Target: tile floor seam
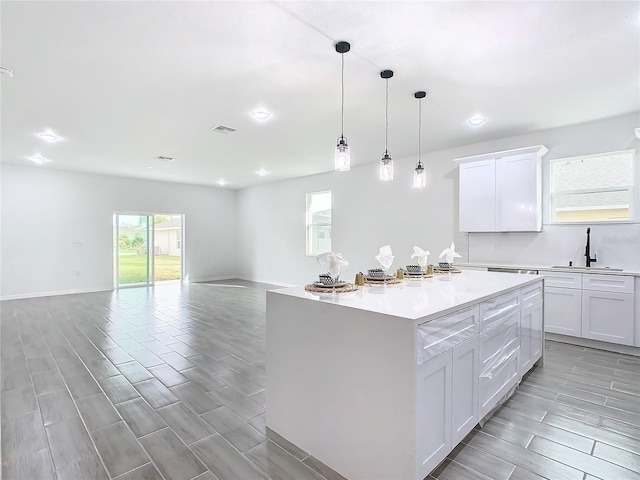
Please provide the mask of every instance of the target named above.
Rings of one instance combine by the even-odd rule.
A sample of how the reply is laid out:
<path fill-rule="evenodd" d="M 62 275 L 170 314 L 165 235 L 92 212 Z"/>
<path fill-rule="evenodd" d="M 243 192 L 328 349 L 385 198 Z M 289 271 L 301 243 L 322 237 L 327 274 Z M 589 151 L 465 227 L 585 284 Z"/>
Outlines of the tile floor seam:
<path fill-rule="evenodd" d="M 48 458 L 51 469 L 51 471 L 56 479 L 57 475 L 54 462 L 53 461 L 53 456 L 48 434 L 47 433 L 46 428 L 43 422 L 42 427 L 42 431 L 47 447 Z M 35 389 L 35 385 L 33 381 L 33 375 L 30 370 L 29 374 L 30 378 L 31 389 L 32 388 L 40 420 L 42 421 L 42 413 L 37 393 Z M 23 356 L 24 354 L 24 342 L 19 326 L 18 329 L 20 333 L 20 339 Z M 54 358 L 54 362 L 57 368 L 58 366 Z M 51 354 L 48 344 L 47 348 Z M 0 471 L 0 480 L 2 476 Z"/>
<path fill-rule="evenodd" d="M 84 427 L 98 458 L 103 466 L 105 472 L 109 478 L 112 478 L 101 454 L 79 409 L 77 402 L 72 393 L 68 385 L 67 380 L 60 369 L 58 362 L 54 359 L 57 368 L 59 373 L 62 377 L 66 388 L 76 409 L 78 416 Z M 106 394 L 92 372 L 89 369 L 84 361 L 80 356 L 74 346 L 69 341 L 65 334 L 65 338 L 76 355 L 78 359 L 83 365 L 93 380 L 97 385 L 103 395 L 107 398 Z M 122 419 L 120 415 L 116 410 L 117 415 Z M 57 469 L 56 471 L 56 478 L 57 476 Z"/>
<path fill-rule="evenodd" d="M 148 457 L 151 463 L 158 472 L 164 478 L 148 453 L 141 443 L 137 440 L 128 423 L 122 417 L 120 413 L 115 406 L 115 405 L 107 395 L 103 388 L 78 353 L 75 347 L 69 342 L 69 344 L 74 352 L 100 390 L 102 395 L 104 395 L 107 399 L 120 419 L 136 440 L 139 445 Z M 76 400 L 71 393 L 66 380 L 61 371 L 59 371 L 63 378 L 64 383 L 71 398 L 74 403 L 80 419 L 95 450 L 97 456 L 100 460 L 103 467 L 108 477 L 111 479 L 115 478 L 110 474 L 105 462 L 85 421 L 78 408 Z M 91 342 L 98 351 L 102 353 L 100 349 Z M 56 360 L 56 367 L 60 370 Z M 129 381 L 124 377 L 127 382 L 131 385 Z M 65 335 L 65 337 L 68 342 L 68 338 Z M 109 425 L 101 427 L 102 428 L 109 426 Z M 91 341 L 87 336 L 86 338 Z M 141 468 L 139 466 L 135 468 Z"/>

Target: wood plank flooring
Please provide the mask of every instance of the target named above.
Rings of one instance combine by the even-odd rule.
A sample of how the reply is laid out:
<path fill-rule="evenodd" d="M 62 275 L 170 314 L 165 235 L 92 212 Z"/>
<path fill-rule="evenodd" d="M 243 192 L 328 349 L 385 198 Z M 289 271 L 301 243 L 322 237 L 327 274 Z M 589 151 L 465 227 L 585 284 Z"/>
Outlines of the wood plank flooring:
<path fill-rule="evenodd" d="M 1 302 L 2 479 L 88 479 L 148 480 L 277 479 L 330 479 L 338 477 L 314 459 L 275 436 L 267 440 L 265 424 L 265 290 L 272 286 L 239 281 L 184 285 L 170 284 L 148 288 Z M 433 479 L 529 480 L 534 479 L 619 480 L 640 479 L 640 358 L 548 341 L 545 367 L 533 370 L 510 401 L 481 428 L 477 427 L 428 478 Z"/>

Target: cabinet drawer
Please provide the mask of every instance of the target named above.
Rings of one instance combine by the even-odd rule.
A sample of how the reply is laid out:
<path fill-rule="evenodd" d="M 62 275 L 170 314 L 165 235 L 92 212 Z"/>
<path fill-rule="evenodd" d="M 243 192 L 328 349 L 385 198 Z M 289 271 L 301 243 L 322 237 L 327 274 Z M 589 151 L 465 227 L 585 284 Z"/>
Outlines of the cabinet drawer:
<path fill-rule="evenodd" d="M 592 290 L 609 292 L 630 293 L 634 293 L 634 277 L 630 276 L 599 274 L 585 274 L 583 277 L 582 289 L 587 290 Z"/>
<path fill-rule="evenodd" d="M 479 332 L 479 305 L 463 310 L 432 321 L 421 324 L 417 327 L 416 339 L 417 343 L 417 363 L 419 364 L 460 343 L 471 337 Z"/>
<path fill-rule="evenodd" d="M 491 367 L 481 372 L 479 382 L 480 408 L 479 417 L 482 418 L 494 408 L 499 402 L 519 380 L 519 362 L 520 348 L 516 347 L 511 350 L 506 352 L 500 359 L 500 361 L 491 365 Z"/>
<path fill-rule="evenodd" d="M 534 285 L 523 287 L 520 291 L 520 305 L 521 309 L 523 309 L 535 304 L 535 303 L 543 299 L 543 293 L 542 282 L 539 282 Z"/>
<path fill-rule="evenodd" d="M 482 329 L 490 328 L 491 324 L 498 321 L 502 318 L 518 310 L 519 302 L 519 291 L 514 291 L 499 296 L 488 301 L 484 302 L 480 305 L 480 313 Z"/>
<path fill-rule="evenodd" d="M 517 311 L 504 318 L 499 322 L 494 323 L 490 329 L 483 330 L 481 334 L 481 341 L 482 343 L 480 353 L 481 368 L 503 355 L 509 345 L 519 345 L 520 313 Z"/>
<path fill-rule="evenodd" d="M 544 277 L 545 287 L 556 287 L 580 289 L 582 288 L 582 274 L 578 273 L 558 272 L 543 272 Z"/>

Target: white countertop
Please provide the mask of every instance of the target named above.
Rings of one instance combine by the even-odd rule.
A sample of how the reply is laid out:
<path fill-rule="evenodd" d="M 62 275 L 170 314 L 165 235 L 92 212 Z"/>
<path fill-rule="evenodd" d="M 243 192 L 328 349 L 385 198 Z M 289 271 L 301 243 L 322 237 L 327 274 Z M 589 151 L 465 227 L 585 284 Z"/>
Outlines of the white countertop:
<path fill-rule="evenodd" d="M 502 273 L 498 274 L 479 271 L 462 271 L 461 273 L 439 274 L 432 278 L 418 279 L 405 279 L 402 284 L 365 286 L 354 292 L 333 294 L 308 292 L 301 287 L 272 290 L 267 294 L 279 294 L 363 310 L 414 320 L 427 321 L 464 307 L 498 295 L 502 293 L 541 280 L 538 276 Z"/>
<path fill-rule="evenodd" d="M 591 268 L 565 266 L 561 267 L 551 266 L 529 265 L 505 264 L 501 264 L 480 262 L 458 263 L 455 264 L 460 267 L 497 268 L 508 268 L 526 270 L 536 270 L 544 274 L 544 272 L 560 272 L 581 273 L 617 275 L 640 277 L 640 272 L 635 271 L 607 269 L 606 267 L 601 267 L 595 266 Z"/>

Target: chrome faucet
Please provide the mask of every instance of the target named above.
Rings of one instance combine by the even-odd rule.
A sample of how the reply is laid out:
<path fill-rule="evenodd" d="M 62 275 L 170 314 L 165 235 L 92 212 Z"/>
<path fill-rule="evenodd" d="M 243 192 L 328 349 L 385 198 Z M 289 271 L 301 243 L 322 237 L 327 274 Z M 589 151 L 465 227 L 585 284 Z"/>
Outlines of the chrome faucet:
<path fill-rule="evenodd" d="M 597 258 L 595 253 L 592 259 L 591 257 L 590 250 L 590 228 L 591 227 L 587 228 L 587 241 L 585 251 L 586 263 L 586 267 L 591 267 L 591 263 L 597 263 Z"/>

